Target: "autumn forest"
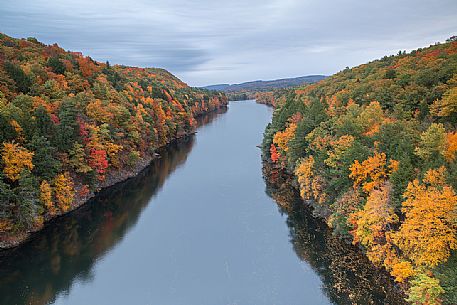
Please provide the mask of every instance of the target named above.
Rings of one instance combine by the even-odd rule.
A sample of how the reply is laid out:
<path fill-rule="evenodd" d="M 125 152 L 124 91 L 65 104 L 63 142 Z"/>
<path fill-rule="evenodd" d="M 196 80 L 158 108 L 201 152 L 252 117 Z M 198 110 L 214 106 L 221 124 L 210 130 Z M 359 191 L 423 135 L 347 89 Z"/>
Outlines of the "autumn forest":
<path fill-rule="evenodd" d="M 0 33 L 0 134 L 2 171 L 0 175 L 0 244 L 5 247 L 16 244 L 25 238 L 29 232 L 39 230 L 45 221 L 74 209 L 92 197 L 97 190 L 133 175 L 149 163 L 156 149 L 195 131 L 196 117 L 227 104 L 226 96 L 201 89 L 191 88 L 168 72 L 161 69 L 145 69 L 99 63 L 79 53 L 65 51 L 57 45 L 44 45 L 33 38 L 15 39 Z"/>
<path fill-rule="evenodd" d="M 455 37 L 444 43 L 406 53 L 401 51 L 395 56 L 387 56 L 375 61 L 342 71 L 318 83 L 272 95 L 266 102 L 276 104 L 272 122 L 265 131 L 263 151 L 269 162 L 296 177 L 296 185 L 303 199 L 313 206 L 315 216 L 324 218 L 335 234 L 361 248 L 374 265 L 387 270 L 402 289 L 407 290 L 408 300 L 411 304 L 457 304 L 457 298 L 457 156 L 457 42 Z"/>
<path fill-rule="evenodd" d="M 271 268 L 281 266 L 276 257 L 276 244 L 294 270 L 303 271 L 296 258 L 308 265 L 320 290 L 321 304 L 377 304 L 450 305 L 457 303 L 457 37 L 422 48 L 383 57 L 328 76 L 316 75 L 299 86 L 255 88 L 250 87 L 228 92 L 189 86 L 165 69 L 134 67 L 97 61 L 79 52 L 65 50 L 56 44 L 47 45 L 34 38 L 16 38 L 0 33 L 0 270 L 5 260 L 4 274 L 0 273 L 0 291 L 8 291 L 10 286 L 32 285 L 36 276 L 42 283 L 16 298 L 4 297 L 12 304 L 50 304 L 71 291 L 72 283 L 81 276 L 77 264 L 86 258 L 91 262 L 80 269 L 89 274 L 97 260 L 122 242 L 132 228 L 149 220 L 152 207 L 177 214 L 164 214 L 162 231 L 149 227 L 143 243 L 148 244 L 148 238 L 169 242 L 175 247 L 191 245 L 187 252 L 178 248 L 165 255 L 188 255 L 190 262 L 178 269 L 175 259 L 161 276 L 169 272 L 178 278 L 200 258 L 191 252 L 204 239 L 211 254 L 224 250 L 220 281 L 230 280 L 245 269 L 243 289 L 266 278 L 286 291 L 288 275 Z M 27 267 L 15 268 L 15 263 L 29 260 L 16 253 L 31 253 L 37 249 L 43 256 L 32 259 L 33 273 L 27 275 Z M 166 179 L 176 188 L 170 192 L 177 196 L 161 205 L 161 188 L 167 189 Z M 59 288 L 62 259 L 72 275 L 65 277 L 65 288 Z M 175 182 L 193 166 L 199 165 L 186 184 Z M 278 204 L 260 208 L 251 203 L 271 198 Z M 277 291 L 268 284 L 259 288 L 264 294 Z M 234 241 L 241 243 L 230 248 L 240 252 L 232 253 L 223 247 Z M 247 263 L 232 267 L 231 255 Z M 204 261 L 209 265 L 219 258 L 215 253 Z M 256 259 L 244 261 L 248 247 Z M 198 239 L 191 240 L 183 235 L 193 230 Z M 149 256 L 160 251 L 152 246 Z M 46 265 L 46 277 L 39 272 Z M 257 276 L 271 270 L 271 276 Z M 90 222 L 85 231 L 81 222 Z M 169 235 L 176 227 L 180 234 Z M 229 199 L 230 204 L 217 205 Z M 263 262 L 270 267 L 257 267 Z M 198 227 L 210 223 L 214 227 Z M 200 274 L 194 270 L 185 274 Z"/>

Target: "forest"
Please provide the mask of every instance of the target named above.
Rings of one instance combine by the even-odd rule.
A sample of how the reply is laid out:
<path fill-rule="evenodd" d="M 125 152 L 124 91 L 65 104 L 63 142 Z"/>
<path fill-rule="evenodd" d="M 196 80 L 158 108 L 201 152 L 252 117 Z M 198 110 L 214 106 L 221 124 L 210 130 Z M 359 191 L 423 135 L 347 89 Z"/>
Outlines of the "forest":
<path fill-rule="evenodd" d="M 409 52 L 401 51 L 396 55 L 389 56 L 352 68 L 348 68 L 318 83 L 287 91 L 280 96 L 271 96 L 266 102 L 275 105 L 272 122 L 266 127 L 262 148 L 265 161 L 295 176 L 294 184 L 304 201 L 313 207 L 314 216 L 323 218 L 332 229 L 334 234 L 360 247 L 374 265 L 387 270 L 407 295 L 407 301 L 412 304 L 457 304 L 457 129 L 457 39 L 453 37 L 444 42 Z"/>
<path fill-rule="evenodd" d="M 132 176 L 147 165 L 154 156 L 156 149 L 195 131 L 197 116 L 227 105 L 225 94 L 190 87 L 165 70 L 154 68 L 138 68 L 98 62 L 78 52 L 65 51 L 57 45 L 45 45 L 34 38 L 16 39 L 0 33 L 0 243 L 0 247 L 12 246 L 26 238 L 30 232 L 39 230 L 46 221 L 72 210 L 84 203 L 100 189 Z"/>

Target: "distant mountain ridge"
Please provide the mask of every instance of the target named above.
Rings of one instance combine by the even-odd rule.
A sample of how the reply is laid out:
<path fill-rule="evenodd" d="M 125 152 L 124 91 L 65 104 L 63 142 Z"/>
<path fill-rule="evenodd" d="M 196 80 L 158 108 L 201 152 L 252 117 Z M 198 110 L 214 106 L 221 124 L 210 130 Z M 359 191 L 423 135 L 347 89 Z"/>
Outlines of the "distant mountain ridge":
<path fill-rule="evenodd" d="M 275 89 L 282 88 L 294 87 L 309 83 L 314 83 L 326 78 L 328 76 L 322 75 L 310 75 L 306 76 L 298 77 L 263 81 L 263 80 L 252 81 L 238 84 L 219 84 L 202 87 L 209 90 L 223 91 L 226 92 L 249 91 L 263 91 Z"/>

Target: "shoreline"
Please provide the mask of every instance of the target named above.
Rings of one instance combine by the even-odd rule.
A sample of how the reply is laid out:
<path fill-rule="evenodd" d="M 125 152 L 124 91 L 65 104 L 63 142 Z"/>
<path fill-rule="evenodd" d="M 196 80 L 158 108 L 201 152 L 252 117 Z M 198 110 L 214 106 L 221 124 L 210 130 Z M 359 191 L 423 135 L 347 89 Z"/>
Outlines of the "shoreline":
<path fill-rule="evenodd" d="M 311 200 L 303 200 L 298 193 L 300 192 L 295 183 L 293 174 L 290 173 L 282 168 L 276 167 L 271 163 L 268 160 L 262 159 L 262 174 L 268 188 L 274 186 L 278 192 L 286 190 L 292 194 L 297 198 L 298 202 L 289 201 L 291 202 L 280 202 L 272 197 L 275 202 L 282 211 L 289 216 L 289 215 L 295 211 L 297 207 L 305 208 L 298 211 L 298 213 L 305 217 L 309 216 L 319 222 L 333 235 L 334 231 L 328 224 L 323 214 L 317 211 Z M 374 271 L 379 273 L 385 282 L 387 288 L 398 296 L 403 302 L 407 297 L 405 287 L 395 281 L 391 274 L 387 271 L 385 267 L 378 267 L 371 262 L 363 249 L 353 244 L 348 240 L 339 236 L 334 236 L 337 240 L 347 246 L 348 249 L 353 249 L 353 251 L 362 256 Z M 402 305 L 407 303 L 398 303 Z M 276 175 L 272 174 L 276 171 Z"/>
<path fill-rule="evenodd" d="M 69 210 L 49 218 L 45 219 L 41 225 L 29 231 L 23 232 L 19 232 L 13 236 L 0 236 L 0 252 L 13 249 L 25 243 L 32 238 L 35 234 L 39 232 L 47 226 L 52 224 L 52 221 L 71 213 L 83 206 L 96 197 L 101 191 L 105 191 L 111 187 L 135 177 L 138 175 L 149 166 L 150 166 L 152 161 L 160 157 L 160 151 L 167 148 L 170 145 L 188 137 L 194 136 L 201 125 L 198 125 L 194 131 L 179 136 L 162 146 L 156 148 L 154 151 L 140 159 L 133 167 L 127 167 L 111 171 L 107 173 L 106 178 L 100 185 L 97 185 L 96 190 L 83 197 L 76 197 Z M 197 119 L 218 111 L 222 109 L 227 109 L 228 105 L 222 105 L 222 106 L 207 112 L 199 114 L 194 118 Z"/>

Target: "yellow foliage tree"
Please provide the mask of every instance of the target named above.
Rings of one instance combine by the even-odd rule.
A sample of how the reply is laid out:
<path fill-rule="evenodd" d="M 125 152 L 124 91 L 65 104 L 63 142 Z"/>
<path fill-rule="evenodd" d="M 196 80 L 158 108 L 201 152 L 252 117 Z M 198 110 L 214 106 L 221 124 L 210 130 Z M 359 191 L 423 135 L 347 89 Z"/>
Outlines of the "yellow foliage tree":
<path fill-rule="evenodd" d="M 301 160 L 298 164 L 295 170 L 295 174 L 297 178 L 299 185 L 300 190 L 300 194 L 302 198 L 307 200 L 314 199 L 318 203 L 323 204 L 327 199 L 327 195 L 325 192 L 325 181 L 323 177 L 319 175 L 315 175 L 313 171 L 314 159 L 312 155 L 308 157 Z"/>
<path fill-rule="evenodd" d="M 54 181 L 54 190 L 56 202 L 61 211 L 65 212 L 69 210 L 73 201 L 75 193 L 74 191 L 73 182 L 71 178 L 69 177 L 68 173 L 64 173 L 57 176 Z"/>
<path fill-rule="evenodd" d="M 457 224 L 455 223 L 457 207 L 457 196 L 452 187 L 445 184 L 445 167 L 434 170 L 429 170 L 421 184 L 417 179 L 410 183 L 404 195 L 406 199 L 403 203 L 402 211 L 405 213 L 406 217 L 398 232 L 393 234 L 393 240 L 407 258 L 417 266 L 422 266 L 435 267 L 440 263 L 446 261 L 450 255 L 451 250 L 457 249 Z"/>
<path fill-rule="evenodd" d="M 385 243 L 385 235 L 386 231 L 390 230 L 392 225 L 398 221 L 398 217 L 395 213 L 394 208 L 390 205 L 392 189 L 390 183 L 386 183 L 377 189 L 373 189 L 368 196 L 367 201 L 363 209 L 353 214 L 352 216 L 355 220 L 356 226 L 355 230 L 352 232 L 354 237 L 354 243 L 359 243 L 370 249 L 375 245 Z"/>
<path fill-rule="evenodd" d="M 323 162 L 326 164 L 331 167 L 335 168 L 339 168 L 341 165 L 341 158 L 344 152 L 348 149 L 353 145 L 355 139 L 353 136 L 349 135 L 344 135 L 334 141 L 331 141 L 330 144 L 332 148 L 328 153 L 328 158 Z"/>
<path fill-rule="evenodd" d="M 34 167 L 32 160 L 34 153 L 29 151 L 25 148 L 16 143 L 3 143 L 2 159 L 4 164 L 4 167 L 3 171 L 7 178 L 13 181 L 17 181 L 20 177 L 22 170 L 26 169 L 32 170 Z"/>
<path fill-rule="evenodd" d="M 446 117 L 451 115 L 457 113 L 457 87 L 453 87 L 446 91 L 443 96 L 441 100 L 437 100 L 432 104 L 431 109 L 430 108 L 432 114 L 438 116 L 442 117 Z M 457 76 L 453 78 L 457 84 Z"/>
<path fill-rule="evenodd" d="M 43 205 L 48 213 L 52 216 L 54 216 L 55 215 L 57 211 L 54 205 L 52 198 L 52 189 L 50 184 L 45 180 L 44 179 L 40 185 L 40 200 Z"/>
<path fill-rule="evenodd" d="M 379 131 L 380 127 L 385 119 L 383 109 L 378 101 L 373 101 L 364 108 L 358 117 L 357 120 L 362 127 L 363 125 L 364 131 L 364 135 L 371 136 L 375 134 Z"/>
<path fill-rule="evenodd" d="M 398 282 L 403 283 L 407 279 L 416 274 L 412 264 L 410 262 L 406 261 L 401 261 L 397 263 L 396 263 L 392 266 L 391 275 L 394 276 L 395 280 Z"/>
<path fill-rule="evenodd" d="M 24 140 L 24 134 L 23 129 L 17 121 L 13 119 L 13 120 L 10 121 L 10 124 L 14 129 L 17 135 L 16 138 L 22 143 Z"/>
<path fill-rule="evenodd" d="M 121 164 L 120 164 L 118 156 L 118 154 L 123 148 L 123 146 L 121 145 L 116 144 L 112 142 L 106 142 L 105 145 L 106 152 L 110 162 L 114 167 L 119 168 Z"/>
<path fill-rule="evenodd" d="M 98 99 L 95 99 L 90 102 L 86 107 L 86 112 L 88 116 L 89 117 L 94 120 L 99 122 L 106 123 L 110 123 L 113 119 L 113 112 L 110 105 L 105 101 L 105 102 Z"/>
<path fill-rule="evenodd" d="M 310 199 L 313 197 L 312 186 L 313 177 L 314 173 L 313 174 L 314 159 L 312 155 L 308 157 L 303 159 L 302 159 L 296 168 L 295 171 L 300 188 L 300 194 L 303 199 Z"/>

